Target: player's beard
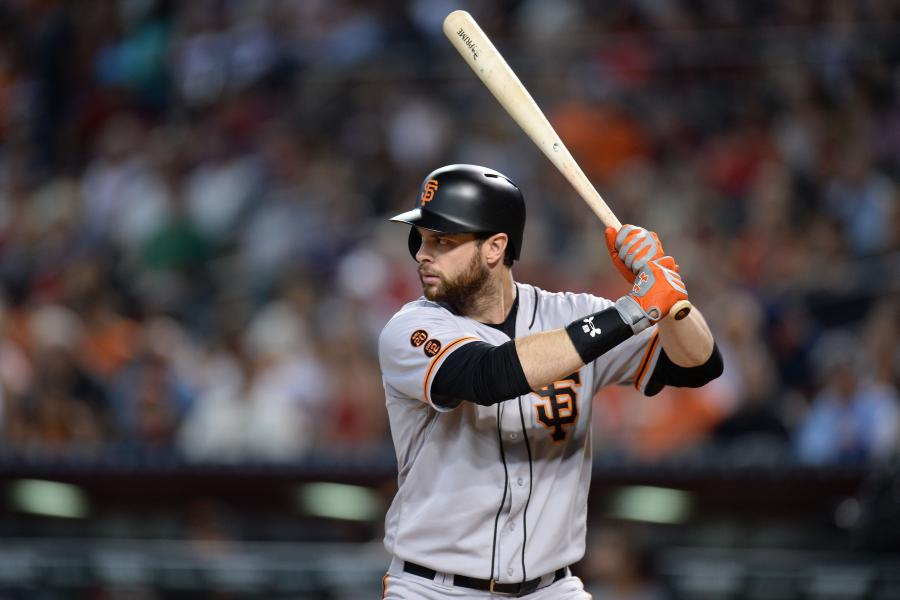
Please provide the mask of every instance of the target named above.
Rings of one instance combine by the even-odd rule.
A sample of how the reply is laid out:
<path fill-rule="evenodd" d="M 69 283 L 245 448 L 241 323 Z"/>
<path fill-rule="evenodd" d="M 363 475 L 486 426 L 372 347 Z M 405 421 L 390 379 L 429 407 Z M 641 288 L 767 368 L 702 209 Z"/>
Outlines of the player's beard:
<path fill-rule="evenodd" d="M 440 279 L 440 286 L 434 286 L 426 285 L 423 280 L 423 293 L 429 301 L 447 303 L 456 313 L 465 315 L 477 302 L 490 277 L 490 270 L 480 261 L 480 255 L 476 253 L 465 270 L 452 280 L 441 274 L 436 274 Z"/>

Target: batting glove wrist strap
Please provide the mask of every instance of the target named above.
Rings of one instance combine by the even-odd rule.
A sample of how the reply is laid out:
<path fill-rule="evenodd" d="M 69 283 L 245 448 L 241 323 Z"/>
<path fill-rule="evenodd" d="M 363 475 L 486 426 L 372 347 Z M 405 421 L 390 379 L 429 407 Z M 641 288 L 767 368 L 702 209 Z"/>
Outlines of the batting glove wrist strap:
<path fill-rule="evenodd" d="M 635 299 L 629 296 L 623 296 L 615 302 L 615 309 L 623 322 L 624 321 L 635 335 L 650 327 L 652 323 L 649 315 L 645 313 L 643 309 Z"/>
<path fill-rule="evenodd" d="M 566 328 L 567 333 L 584 364 L 588 364 L 606 352 L 633 335 L 631 326 L 623 321 L 615 307 L 611 307 L 603 311 L 592 314 L 572 322 Z"/>

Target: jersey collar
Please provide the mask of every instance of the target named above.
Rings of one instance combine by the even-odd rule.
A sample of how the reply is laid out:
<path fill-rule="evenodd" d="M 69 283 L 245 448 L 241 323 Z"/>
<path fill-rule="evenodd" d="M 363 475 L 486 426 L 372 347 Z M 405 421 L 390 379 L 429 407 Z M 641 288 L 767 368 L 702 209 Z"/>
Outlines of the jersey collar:
<path fill-rule="evenodd" d="M 503 322 L 498 324 L 482 323 L 496 329 L 504 333 L 511 339 L 515 339 L 515 329 L 517 314 L 519 306 L 520 291 L 517 283 L 514 283 L 516 290 L 516 296 L 508 314 L 506 318 Z M 463 316 L 455 310 L 448 304 L 443 302 L 438 302 L 437 304 L 448 311 L 457 316 Z"/>

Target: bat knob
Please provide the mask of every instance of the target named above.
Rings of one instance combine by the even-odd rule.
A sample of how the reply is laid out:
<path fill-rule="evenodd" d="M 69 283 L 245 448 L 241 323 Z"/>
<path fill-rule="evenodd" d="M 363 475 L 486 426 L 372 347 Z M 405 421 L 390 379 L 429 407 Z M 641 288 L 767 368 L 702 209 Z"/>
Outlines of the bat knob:
<path fill-rule="evenodd" d="M 688 316 L 690 312 L 692 307 L 689 301 L 685 300 L 680 301 L 675 303 L 671 309 L 670 312 L 673 316 L 675 320 L 681 320 Z"/>

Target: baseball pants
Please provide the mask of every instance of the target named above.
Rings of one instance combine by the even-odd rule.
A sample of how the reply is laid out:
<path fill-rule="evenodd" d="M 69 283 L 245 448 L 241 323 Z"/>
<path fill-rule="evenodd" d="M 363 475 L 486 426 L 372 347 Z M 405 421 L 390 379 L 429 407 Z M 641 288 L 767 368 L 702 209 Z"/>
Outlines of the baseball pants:
<path fill-rule="evenodd" d="M 493 594 L 487 591 L 480 591 L 442 583 L 450 578 L 439 574 L 432 580 L 402 571 L 401 562 L 395 559 L 384 579 L 383 600 L 478 600 L 511 598 L 505 594 Z M 520 598 L 531 600 L 591 600 L 591 595 L 586 592 L 580 579 L 570 575 Z M 552 580 L 552 575 L 548 578 Z"/>

